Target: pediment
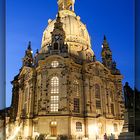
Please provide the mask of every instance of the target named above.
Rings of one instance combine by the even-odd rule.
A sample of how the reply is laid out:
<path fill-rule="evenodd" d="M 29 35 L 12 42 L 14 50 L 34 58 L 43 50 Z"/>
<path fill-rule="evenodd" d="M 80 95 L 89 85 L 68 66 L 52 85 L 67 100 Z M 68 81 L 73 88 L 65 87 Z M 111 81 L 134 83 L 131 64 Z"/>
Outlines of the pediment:
<path fill-rule="evenodd" d="M 20 72 L 19 77 L 21 77 L 23 75 L 29 74 L 32 70 L 32 68 L 30 67 L 25 66 L 23 67 L 22 68 Z"/>

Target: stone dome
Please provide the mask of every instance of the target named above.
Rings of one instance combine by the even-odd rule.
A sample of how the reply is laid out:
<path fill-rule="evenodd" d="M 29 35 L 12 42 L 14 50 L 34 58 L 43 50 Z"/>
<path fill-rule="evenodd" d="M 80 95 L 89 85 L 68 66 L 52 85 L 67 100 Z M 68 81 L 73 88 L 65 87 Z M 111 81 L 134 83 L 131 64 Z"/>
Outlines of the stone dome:
<path fill-rule="evenodd" d="M 87 30 L 86 25 L 84 24 L 80 21 L 80 17 L 76 15 L 73 11 L 67 10 L 61 10 L 63 11 L 59 11 L 60 16 L 62 24 L 63 24 L 63 28 L 65 32 L 65 42 L 70 46 L 77 46 L 77 51 L 85 50 L 90 49 L 90 53 L 92 51 L 91 48 L 91 46 L 89 34 Z M 52 32 L 54 28 L 54 24 L 56 21 L 56 19 L 52 20 L 49 19 L 48 21 L 48 25 L 43 34 L 42 41 L 41 51 L 46 52 L 48 48 L 46 47 L 51 43 L 52 35 L 51 37 L 51 32 Z M 93 52 L 92 53 L 93 55 Z"/>

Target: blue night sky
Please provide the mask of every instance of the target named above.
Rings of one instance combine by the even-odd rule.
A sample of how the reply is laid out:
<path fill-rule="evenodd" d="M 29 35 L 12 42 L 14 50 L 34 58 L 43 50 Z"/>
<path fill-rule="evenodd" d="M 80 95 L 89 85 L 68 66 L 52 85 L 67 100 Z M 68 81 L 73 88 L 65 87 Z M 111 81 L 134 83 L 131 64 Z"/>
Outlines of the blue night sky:
<path fill-rule="evenodd" d="M 97 60 L 101 61 L 101 46 L 103 39 L 104 33 L 106 36 L 113 54 L 113 59 L 117 62 L 117 66 L 121 72 L 124 77 L 123 84 L 127 81 L 129 82 L 131 86 L 134 86 L 134 0 L 76 0 L 75 9 L 75 13 L 81 17 L 81 21 L 87 25 L 87 28 L 91 37 L 92 44 L 92 48 L 95 53 Z M 28 40 L 32 42 L 32 48 L 34 52 L 41 47 L 41 41 L 43 32 L 47 26 L 48 20 L 49 18 L 54 19 L 56 16 L 58 10 L 57 7 L 57 0 L 17 0 L 11 1 L 13 0 L 8 0 L 6 4 L 6 49 L 6 90 L 7 98 L 6 103 L 8 107 L 11 104 L 12 86 L 10 83 L 13 79 L 15 75 L 17 75 L 22 65 L 22 59 L 24 56 L 25 50 L 28 44 Z"/>

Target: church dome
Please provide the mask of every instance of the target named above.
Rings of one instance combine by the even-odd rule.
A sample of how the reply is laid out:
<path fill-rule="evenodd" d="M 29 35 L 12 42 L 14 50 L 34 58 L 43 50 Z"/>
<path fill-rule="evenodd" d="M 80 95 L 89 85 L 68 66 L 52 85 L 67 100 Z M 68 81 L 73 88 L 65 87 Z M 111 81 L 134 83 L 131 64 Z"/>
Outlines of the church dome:
<path fill-rule="evenodd" d="M 84 24 L 80 21 L 80 17 L 76 15 L 73 11 L 67 10 L 63 10 L 59 11 L 60 16 L 62 24 L 63 24 L 63 28 L 65 32 L 65 42 L 70 46 L 77 46 L 77 51 L 86 50 L 86 49 L 91 47 L 90 39 L 89 34 L 87 30 L 86 25 Z M 51 43 L 52 39 L 51 32 L 52 32 L 54 28 L 54 24 L 56 21 L 56 19 L 52 20 L 49 19 L 48 21 L 48 25 L 43 34 L 42 41 L 42 49 L 41 49 L 43 52 L 48 50 L 47 46 Z"/>

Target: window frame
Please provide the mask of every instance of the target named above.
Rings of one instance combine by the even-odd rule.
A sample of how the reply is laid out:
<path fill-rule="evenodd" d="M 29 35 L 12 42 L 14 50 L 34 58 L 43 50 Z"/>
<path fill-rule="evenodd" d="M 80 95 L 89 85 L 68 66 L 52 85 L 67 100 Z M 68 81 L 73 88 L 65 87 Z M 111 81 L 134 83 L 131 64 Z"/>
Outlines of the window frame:
<path fill-rule="evenodd" d="M 76 122 L 76 132 L 82 132 L 82 123 L 80 122 Z"/>

